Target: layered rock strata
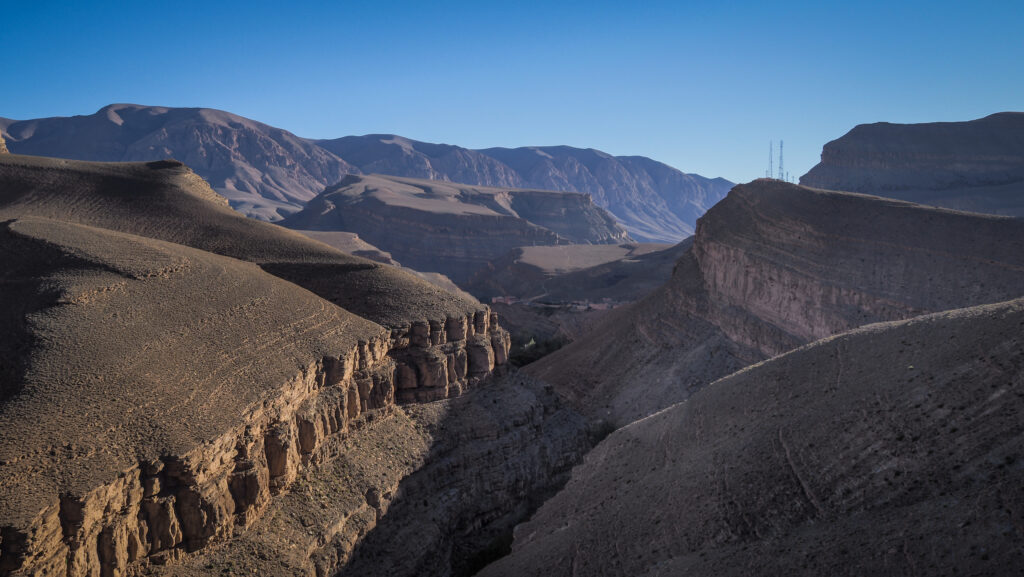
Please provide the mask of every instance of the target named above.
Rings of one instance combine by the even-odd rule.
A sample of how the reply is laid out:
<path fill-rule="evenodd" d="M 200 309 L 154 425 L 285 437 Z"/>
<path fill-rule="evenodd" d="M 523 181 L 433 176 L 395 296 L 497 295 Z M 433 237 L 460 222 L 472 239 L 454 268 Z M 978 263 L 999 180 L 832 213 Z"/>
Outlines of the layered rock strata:
<path fill-rule="evenodd" d="M 170 567 L 151 567 L 158 576 L 197 577 L 225 572 L 279 576 L 386 575 L 391 576 L 468 575 L 508 547 L 513 526 L 527 517 L 541 501 L 566 481 L 570 470 L 594 442 L 583 418 L 566 408 L 542 385 L 515 373 L 493 379 L 457 398 L 434 403 L 399 405 L 388 416 L 365 423 L 358 433 L 328 438 L 321 451 L 326 457 L 302 471 L 289 492 L 274 500 L 263 515 L 226 546 L 205 549 Z"/>
<path fill-rule="evenodd" d="M 0 215 L 11 223 L 4 239 L 4 327 L 2 411 L 5 431 L 0 460 L 0 575 L 124 575 L 150 563 L 165 563 L 229 537 L 258 517 L 272 496 L 287 490 L 304 464 L 320 458 L 324 442 L 401 403 L 454 397 L 507 361 L 508 338 L 486 306 L 446 292 L 394 268 L 346 255 L 300 235 L 237 215 L 193 173 L 174 160 L 142 164 L 97 164 L 8 155 L 0 165 Z M 166 239 L 256 262 L 260 266 L 145 237 Z M 41 216 L 132 232 L 137 236 L 37 217 Z M 305 284 L 328 301 L 265 271 Z M 363 318 L 335 306 L 342 303 Z"/>
<path fill-rule="evenodd" d="M 774 181 L 760 180 L 736 188 L 700 220 L 692 248 L 678 260 L 669 283 L 633 306 L 612 311 L 592 333 L 528 367 L 529 372 L 548 381 L 585 413 L 623 425 L 681 400 L 725 374 L 819 338 L 868 323 L 901 319 L 942 310 L 1009 299 L 1024 293 L 1024 223 L 1016 219 L 960 213 L 871 196 L 821 191 Z"/>
<path fill-rule="evenodd" d="M 607 212 L 596 206 L 587 195 L 546 191 L 488 188 L 373 175 L 369 176 L 349 176 L 311 201 L 304 210 L 282 221 L 283 225 L 297 230 L 344 231 L 354 233 L 393 255 L 398 260 L 413 269 L 443 273 L 458 282 L 465 282 L 477 270 L 515 247 L 575 243 L 616 244 L 628 240 L 628 235 Z"/>
<path fill-rule="evenodd" d="M 507 360 L 508 339 L 487 310 L 441 323 L 413 322 L 409 331 L 388 330 L 346 312 L 247 263 L 167 243 L 82 226 L 30 218 L 8 224 L 2 246 L 6 276 L 4 302 L 29 301 L 26 330 L 6 345 L 5 356 L 24 361 L 25 368 L 4 385 L 0 422 L 6 432 L 0 451 L 0 575 L 125 576 L 141 564 L 163 564 L 227 538 L 257 518 L 273 496 L 287 490 L 303 466 L 321 458 L 325 439 L 347 432 L 397 403 L 441 399 L 458 394 Z M 67 355 L 79 364 L 71 376 L 57 359 Z M 39 285 L 55 288 L 39 294 Z"/>

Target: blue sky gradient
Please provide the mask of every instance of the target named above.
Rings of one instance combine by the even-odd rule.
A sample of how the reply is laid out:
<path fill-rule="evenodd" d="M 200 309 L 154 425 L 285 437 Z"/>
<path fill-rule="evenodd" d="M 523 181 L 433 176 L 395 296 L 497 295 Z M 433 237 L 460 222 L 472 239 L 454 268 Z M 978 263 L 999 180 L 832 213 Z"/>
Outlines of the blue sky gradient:
<path fill-rule="evenodd" d="M 765 174 L 769 140 L 785 139 L 787 167 L 794 179 L 817 163 L 822 145 L 861 123 L 969 120 L 1004 110 L 1024 110 L 1024 1 L 742 2 L 490 2 L 443 1 L 421 2 L 172 2 L 157 10 L 152 3 L 106 2 L 42 2 L 5 2 L 0 65 L 0 116 L 17 119 L 88 114 L 113 102 L 220 108 L 316 139 L 379 132 L 470 147 L 566 144 L 601 149 L 616 155 L 645 155 L 688 171 L 743 182 Z"/>

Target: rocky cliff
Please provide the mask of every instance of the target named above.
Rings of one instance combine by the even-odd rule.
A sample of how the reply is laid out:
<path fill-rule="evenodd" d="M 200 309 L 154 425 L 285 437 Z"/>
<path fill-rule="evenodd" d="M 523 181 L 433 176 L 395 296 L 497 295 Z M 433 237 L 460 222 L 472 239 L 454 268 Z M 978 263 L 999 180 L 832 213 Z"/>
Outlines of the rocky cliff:
<path fill-rule="evenodd" d="M 2 417 L 6 433 L 0 446 L 0 575 L 125 575 L 149 564 L 164 564 L 228 539 L 257 520 L 276 496 L 286 493 L 308 464 L 320 461 L 343 436 L 396 412 L 396 405 L 457 397 L 507 361 L 508 336 L 485 306 L 438 289 L 395 268 L 346 255 L 294 232 L 239 216 L 181 163 L 98 164 L 10 155 L 0 163 L 0 213 L 7 222 L 2 240 L 4 325 Z M 172 240 L 251 261 L 255 264 L 164 241 Z M 93 227 L 99 225 L 150 236 L 138 236 Z M 305 284 L 311 293 L 279 277 Z"/>
<path fill-rule="evenodd" d="M 438 182 L 375 176 L 349 176 L 311 201 L 304 210 L 281 222 L 283 226 L 303 230 L 342 230 L 354 233 L 393 255 L 412 269 L 443 273 L 459 283 L 467 280 L 476 270 L 515 247 L 526 245 L 548 245 L 570 243 L 618 243 L 629 237 L 608 213 L 596 206 L 586 195 L 545 191 L 475 187 Z"/>
<path fill-rule="evenodd" d="M 244 214 L 266 220 L 276 220 L 299 209 L 327 185 L 339 181 L 344 175 L 358 170 L 333 154 L 286 131 L 223 111 L 200 108 L 171 108 L 114 103 L 91 115 L 2 122 L 13 150 L 21 154 L 94 161 L 151 161 L 174 157 L 189 165 Z"/>
<path fill-rule="evenodd" d="M 0 118 L 0 129 L 10 136 L 11 146 L 16 153 L 98 161 L 149 161 L 172 157 L 184 161 L 242 212 L 259 219 L 276 220 L 301 208 L 305 202 L 349 173 L 374 173 L 496 187 L 546 189 L 591 194 L 597 204 L 613 213 L 636 238 L 656 242 L 675 242 L 692 233 L 696 218 L 726 194 L 732 183 L 685 173 L 644 157 L 614 157 L 599 151 L 566 147 L 472 150 L 456 146 L 420 142 L 393 135 L 366 135 L 314 141 L 224 111 L 196 108 L 168 108 L 115 103 L 91 115 L 18 121 Z"/>
<path fill-rule="evenodd" d="M 867 193 L 949 208 L 985 213 L 1024 216 L 1024 113 L 1006 112 L 971 121 L 918 124 L 900 124 L 880 123 L 857 126 L 842 137 L 825 145 L 820 162 L 801 178 L 801 184 L 814 187 Z"/>
<path fill-rule="evenodd" d="M 0 136 L 0 154 L 8 154 L 9 152 L 8 148 L 7 148 L 5 139 L 3 137 L 1 133 Z"/>
<path fill-rule="evenodd" d="M 684 399 L 713 380 L 755 362 L 826 336 L 868 323 L 901 319 L 931 312 L 1013 298 L 1024 292 L 1024 222 L 1011 218 L 983 216 L 931 208 L 876 197 L 821 191 L 775 181 L 761 180 L 737 187 L 701 219 L 692 248 L 678 261 L 668 284 L 633 306 L 613 311 L 587 336 L 528 367 L 529 372 L 556 385 L 564 396 L 586 413 L 622 425 Z"/>

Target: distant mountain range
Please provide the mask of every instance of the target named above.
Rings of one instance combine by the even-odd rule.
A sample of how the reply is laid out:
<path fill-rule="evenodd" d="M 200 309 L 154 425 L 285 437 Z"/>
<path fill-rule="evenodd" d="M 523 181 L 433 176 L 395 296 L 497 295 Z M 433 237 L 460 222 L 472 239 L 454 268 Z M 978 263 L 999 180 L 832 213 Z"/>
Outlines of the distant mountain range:
<path fill-rule="evenodd" d="M 734 184 L 721 178 L 711 179 L 681 171 L 645 157 L 616 157 L 597 150 L 559 146 L 473 150 L 450 145 L 420 142 L 393 135 L 350 136 L 333 140 L 308 140 L 283 130 L 223 111 L 199 108 L 172 108 L 113 103 L 92 115 L 22 120 L 0 119 L 0 129 L 13 153 L 98 161 L 129 161 L 174 158 L 189 165 L 238 210 L 257 219 L 276 221 L 302 208 L 306 202 L 348 174 L 378 174 L 447 181 L 480 186 L 527 188 L 590 193 L 596 205 L 608 209 L 636 240 L 674 242 L 693 234 L 696 219 L 725 195 Z"/>
<path fill-rule="evenodd" d="M 799 180 L 805 186 L 879 195 L 918 203 L 974 212 L 1024 217 L 1024 112 L 1002 112 L 972 121 L 911 124 L 876 123 L 856 126 L 845 135 L 825 145 L 819 163 Z"/>

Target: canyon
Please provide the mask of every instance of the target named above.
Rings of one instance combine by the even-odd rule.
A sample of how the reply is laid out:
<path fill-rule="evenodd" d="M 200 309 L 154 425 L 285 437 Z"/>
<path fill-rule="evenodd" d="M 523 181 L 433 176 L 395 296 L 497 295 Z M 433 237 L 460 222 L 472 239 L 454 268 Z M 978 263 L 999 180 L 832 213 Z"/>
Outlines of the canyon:
<path fill-rule="evenodd" d="M 105 164 L 7 155 L 0 156 L 0 211 L 4 220 L 5 303 L 15 333 L 5 340 L 3 408 L 5 431 L 0 479 L 4 487 L 0 572 L 6 575 L 125 575 L 167 564 L 175 566 L 210 546 L 243 533 L 286 496 L 297 479 L 314 475 L 310 465 L 326 467 L 346 443 L 358 445 L 377 427 L 403 427 L 406 406 L 453 398 L 480 385 L 507 362 L 508 336 L 487 307 L 437 288 L 397 268 L 347 255 L 296 233 L 237 215 L 197 176 L 178 162 Z M 584 426 L 568 418 L 567 429 L 547 442 L 566 456 L 544 455 L 501 477 L 520 493 L 550 490 L 551 479 L 581 456 L 589 438 Z M 524 443 L 552 415 L 565 415 L 537 400 L 500 405 L 524 416 L 511 442 Z M 491 506 L 507 530 L 527 513 L 513 500 Z M 359 507 L 384 507 L 393 492 L 377 482 Z M 330 532 L 355 541 L 367 530 L 356 522 L 342 532 L 333 519 Z M 417 429 L 409 443 L 429 447 L 430 436 Z M 305 562 L 331 572 L 336 566 L 306 557 Z M 75 390 L 76 412 L 65 404 L 69 388 Z M 478 525 L 488 526 L 471 511 L 460 514 Z M 514 397 L 522 387 L 499 388 Z M 62 358 L 74 359 L 71 376 Z M 340 495 L 359 485 L 342 485 Z M 313 292 L 286 281 L 293 278 Z"/>
<path fill-rule="evenodd" d="M 958 212 L 865 195 L 823 191 L 764 178 L 736 188 L 700 220 L 692 246 L 678 259 L 669 282 L 632 306 L 614 310 L 577 341 L 529 366 L 528 373 L 548 382 L 584 414 L 622 426 L 685 399 L 704 386 L 743 367 L 825 337 L 869 323 L 903 319 L 932 312 L 1017 298 L 1024 286 L 1024 220 Z"/>
<path fill-rule="evenodd" d="M 569 167 L 578 175 L 628 161 L 563 147 L 476 151 L 374 135 L 314 143 L 359 171 L 416 170 L 415 178 L 347 173 L 277 225 L 246 217 L 187 165 L 174 159 L 109 163 L 9 154 L 0 142 L 0 383 L 0 576 L 411 575 L 939 574 L 1011 574 L 1022 564 L 1021 415 L 1024 380 L 1024 221 L 764 179 L 737 186 L 696 221 L 695 236 L 673 245 L 636 244 L 602 205 L 610 196 L 444 182 L 449 174 L 481 173 L 497 180 Z M 548 334 L 574 341 L 520 370 L 513 366 L 511 329 L 528 337 Z M 977 146 L 971 186 L 1011 175 L 1018 160 Z M 485 306 L 441 276 L 411 270 L 436 263 L 473 294 L 528 301 Z M 113 108 L 104 123 L 134 124 L 132 113 L 163 118 L 175 109 Z M 42 123 L 17 127 L 18 147 L 51 130 Z M 912 152 L 914 136 L 878 158 L 925 158 Z"/>

